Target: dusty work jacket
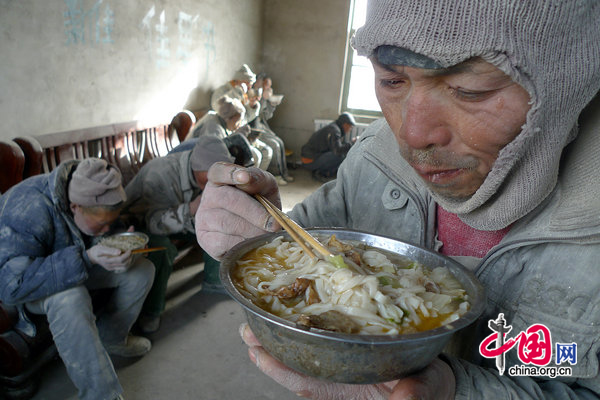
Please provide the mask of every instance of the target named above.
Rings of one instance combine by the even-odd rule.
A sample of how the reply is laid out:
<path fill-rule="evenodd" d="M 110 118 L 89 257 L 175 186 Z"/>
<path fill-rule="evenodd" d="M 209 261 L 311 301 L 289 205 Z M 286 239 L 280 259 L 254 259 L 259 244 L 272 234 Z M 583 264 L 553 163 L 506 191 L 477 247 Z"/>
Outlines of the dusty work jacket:
<path fill-rule="evenodd" d="M 593 122 L 595 129 L 584 127 L 575 142 L 567 148 L 557 186 L 548 198 L 526 217 L 514 223 L 509 232 L 479 263 L 474 272 L 487 291 L 488 303 L 485 312 L 477 322 L 454 337 L 446 357 L 456 376 L 456 399 L 597 398 L 600 394 L 599 358 L 600 338 L 600 181 L 596 175 L 600 165 L 600 116 Z M 420 179 L 399 154 L 398 146 L 387 123 L 381 120 L 372 124 L 350 152 L 338 171 L 337 180 L 327 183 L 292 210 L 289 214 L 304 227 L 346 227 L 393 237 L 436 250 L 436 206 Z M 508 336 L 513 337 L 535 324 L 543 324 L 550 330 L 553 347 L 557 343 L 576 344 L 576 361 L 570 377 L 514 377 L 505 372 L 501 377 L 494 360 L 479 355 L 479 346 L 483 339 L 493 333 L 488 326 L 489 320 L 498 318 L 499 313 L 503 313 L 512 330 Z M 506 371 L 512 366 L 521 365 L 516 347 L 505 353 Z M 556 366 L 554 347 L 550 366 Z"/>
<path fill-rule="evenodd" d="M 138 228 L 146 229 L 151 233 L 159 235 L 169 235 L 177 233 L 194 233 L 194 217 L 190 212 L 189 203 L 201 193 L 201 189 L 197 185 L 189 161 L 192 149 L 181 152 L 173 153 L 163 157 L 153 159 L 146 164 L 126 187 L 127 201 L 122 214 L 136 217 L 138 224 Z"/>
<path fill-rule="evenodd" d="M 226 123 L 216 112 L 211 110 L 205 115 L 194 125 L 184 140 L 187 140 L 205 135 L 212 135 L 217 137 L 223 139 L 230 135 L 231 132 L 228 131 Z"/>
<path fill-rule="evenodd" d="M 86 252 L 86 243 L 70 212 L 67 192 L 68 178 L 77 165 L 78 161 L 64 162 L 50 174 L 37 175 L 18 184 L 0 197 L 0 302 L 19 306 L 20 314 L 19 328 L 30 336 L 34 334 L 33 326 L 27 320 L 24 314 L 22 305 L 63 291 L 81 284 L 88 278 L 88 269 L 91 265 Z"/>

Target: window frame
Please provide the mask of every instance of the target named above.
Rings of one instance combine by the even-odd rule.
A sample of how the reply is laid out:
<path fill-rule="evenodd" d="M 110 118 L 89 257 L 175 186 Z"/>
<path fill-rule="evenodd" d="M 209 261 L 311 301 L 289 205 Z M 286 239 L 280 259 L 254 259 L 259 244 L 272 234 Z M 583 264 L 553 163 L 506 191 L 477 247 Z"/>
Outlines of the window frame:
<path fill-rule="evenodd" d="M 383 117 L 382 111 L 377 111 L 355 108 L 348 107 L 348 101 L 352 76 L 352 72 L 355 52 L 351 45 L 351 40 L 356 30 L 353 28 L 355 15 L 355 8 L 357 4 L 356 0 L 351 0 L 350 7 L 347 38 L 346 37 L 345 61 L 343 71 L 343 79 L 340 100 L 340 113 L 345 111 L 350 113 L 357 117 L 364 117 L 370 119 L 374 119 Z"/>

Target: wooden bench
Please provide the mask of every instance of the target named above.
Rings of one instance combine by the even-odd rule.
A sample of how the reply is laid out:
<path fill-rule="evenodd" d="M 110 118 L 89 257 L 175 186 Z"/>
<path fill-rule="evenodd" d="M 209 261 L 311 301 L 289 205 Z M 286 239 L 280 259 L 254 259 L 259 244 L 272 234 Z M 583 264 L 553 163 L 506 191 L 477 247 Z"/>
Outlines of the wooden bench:
<path fill-rule="evenodd" d="M 185 137 L 192 124 L 189 112 L 183 112 L 174 117 L 172 123 L 153 126 L 143 126 L 137 121 L 133 121 L 39 135 L 17 137 L 10 141 L 0 140 L 0 160 L 2 171 L 0 182 L 0 193 L 6 192 L 10 187 L 31 176 L 53 171 L 62 161 L 92 157 L 101 158 L 118 167 L 122 173 L 125 186 L 146 163 L 151 159 L 164 156 L 180 143 L 180 137 Z M 39 369 L 48 361 L 57 356 L 45 318 L 34 321 L 39 330 L 35 337 L 30 337 L 13 328 L 16 321 L 14 307 L 0 304 L 0 398 L 15 399 L 29 399 L 37 390 Z M 188 244 L 180 248 L 176 263 L 191 251 L 195 246 Z"/>
<path fill-rule="evenodd" d="M 23 172 L 25 164 L 25 155 L 19 146 L 14 142 L 10 141 L 0 140 L 0 159 L 2 163 L 2 171 L 0 175 L 0 194 L 6 192 L 9 188 L 18 183 L 23 179 Z"/>
<path fill-rule="evenodd" d="M 25 168 L 29 176 L 39 173 L 47 173 L 53 171 L 62 161 L 94 157 L 101 158 L 118 167 L 122 171 L 124 186 L 128 183 L 144 164 L 152 158 L 164 156 L 180 142 L 176 134 L 169 134 L 169 124 L 147 127 L 143 127 L 136 121 L 127 122 L 47 134 L 37 136 L 18 137 L 13 140 L 23 149 L 25 156 Z"/>

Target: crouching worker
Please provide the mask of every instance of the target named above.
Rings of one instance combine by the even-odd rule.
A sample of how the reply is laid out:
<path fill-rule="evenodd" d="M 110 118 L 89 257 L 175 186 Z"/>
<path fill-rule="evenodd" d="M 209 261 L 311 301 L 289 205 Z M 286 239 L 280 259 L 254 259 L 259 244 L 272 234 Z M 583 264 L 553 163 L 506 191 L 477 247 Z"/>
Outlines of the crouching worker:
<path fill-rule="evenodd" d="M 158 330 L 160 325 L 160 317 L 165 307 L 168 280 L 173 268 L 173 262 L 178 251 L 171 239 L 192 243 L 196 243 L 194 217 L 200 203 L 201 195 L 207 181 L 207 171 L 213 163 L 220 161 L 232 162 L 234 160 L 223 140 L 211 135 L 203 135 L 196 139 L 194 147 L 190 150 L 172 153 L 164 157 L 153 159 L 144 166 L 127 186 L 126 191 L 128 200 L 123 212 L 124 217 L 130 216 L 136 226 L 141 226 L 150 236 L 149 247 L 166 247 L 166 251 L 149 253 L 148 257 L 156 266 L 156 279 L 142 309 L 138 324 L 142 333 L 152 333 Z M 219 263 L 205 254 L 204 259 L 205 264 L 203 290 L 211 284 L 219 285 L 218 272 Z"/>
<path fill-rule="evenodd" d="M 337 176 L 337 170 L 355 141 L 355 137 L 350 143 L 345 141 L 346 136 L 356 124 L 354 117 L 350 113 L 344 112 L 333 122 L 325 126 L 313 133 L 308 142 L 301 147 L 301 152 L 303 167 L 312 172 L 313 178 L 321 182 L 327 182 L 333 179 Z"/>
<path fill-rule="evenodd" d="M 68 375 L 77 388 L 80 399 L 120 399 L 122 389 L 111 361 L 109 354 L 127 357 L 140 357 L 150 351 L 151 343 L 147 338 L 132 336 L 129 332 L 139 313 L 153 280 L 154 270 L 151 262 L 142 257 L 133 262 L 130 251 L 121 254 L 120 250 L 97 244 L 97 237 L 107 232 L 111 224 L 115 221 L 126 198 L 120 172 L 103 160 L 93 158 L 80 161 L 74 160 L 65 162 L 49 174 L 39 175 L 25 180 L 0 197 L 0 301 L 17 306 L 20 310 L 19 326 L 26 333 L 35 335 L 35 328 L 28 319 L 27 313 L 45 314 L 59 355 L 64 362 Z M 109 299 L 98 314 L 94 314 L 89 290 L 112 288 Z"/>

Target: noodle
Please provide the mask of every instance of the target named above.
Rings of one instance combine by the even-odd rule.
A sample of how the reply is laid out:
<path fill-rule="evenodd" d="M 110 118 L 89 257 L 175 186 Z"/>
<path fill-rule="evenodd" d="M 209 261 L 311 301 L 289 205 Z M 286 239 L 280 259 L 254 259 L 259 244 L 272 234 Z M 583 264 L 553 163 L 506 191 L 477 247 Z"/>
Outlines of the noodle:
<path fill-rule="evenodd" d="M 358 242 L 342 242 L 332 236 L 326 245 L 334 252 L 341 252 L 349 268 L 338 268 L 327 261 L 311 259 L 295 242 L 285 241 L 280 237 L 248 253 L 240 259 L 232 272 L 233 283 L 240 292 L 258 306 L 276 315 L 301 325 L 342 332 L 365 334 L 388 334 L 411 333 L 435 328 L 455 320 L 468 311 L 470 307 L 468 296 L 460 284 L 446 268 L 439 267 L 431 270 L 420 264 L 402 259 L 397 255 L 377 249 L 369 248 Z"/>
<path fill-rule="evenodd" d="M 100 244 L 104 245 L 104 246 L 116 248 L 124 252 L 130 250 L 141 248 L 146 244 L 146 238 L 138 235 L 120 235 L 118 234 L 113 236 L 107 237 L 101 240 Z"/>

